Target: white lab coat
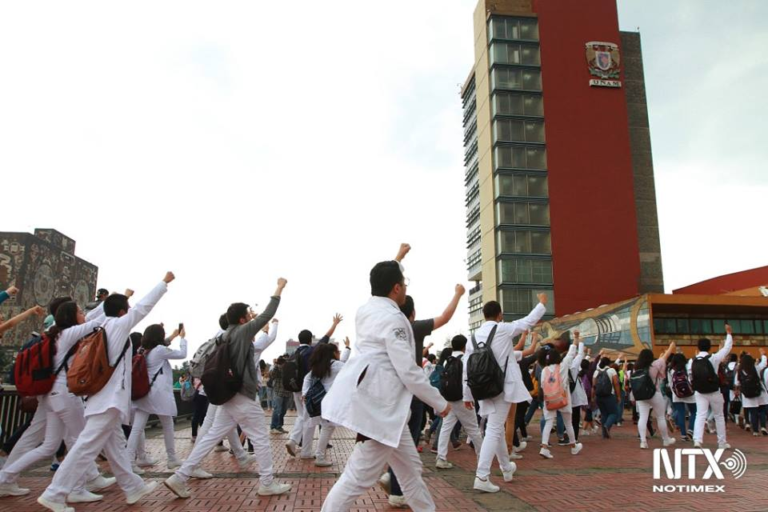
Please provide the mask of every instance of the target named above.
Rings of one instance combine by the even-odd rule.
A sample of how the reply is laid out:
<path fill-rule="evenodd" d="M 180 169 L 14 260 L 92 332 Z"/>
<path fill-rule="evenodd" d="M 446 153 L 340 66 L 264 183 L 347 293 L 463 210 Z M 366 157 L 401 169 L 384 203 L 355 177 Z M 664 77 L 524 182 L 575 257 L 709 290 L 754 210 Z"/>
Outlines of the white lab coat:
<path fill-rule="evenodd" d="M 578 351 L 570 366 L 570 371 L 576 383 L 576 387 L 571 395 L 572 407 L 588 406 L 589 401 L 583 386 L 582 379 L 578 377 L 581 367 L 581 363 L 584 358 L 585 352 L 585 344 L 580 342 Z"/>
<path fill-rule="evenodd" d="M 733 346 L 732 334 L 727 334 L 724 344 L 720 350 L 713 354 L 701 351 L 693 358 L 689 359 L 687 363 L 687 369 L 689 376 L 689 380 L 693 383 L 692 366 L 694 359 L 705 358 L 706 356 L 710 356 L 709 362 L 713 367 L 716 374 L 721 363 L 728 355 L 731 351 Z M 711 395 L 720 393 L 719 390 L 709 394 Z M 695 392 L 695 395 L 702 395 L 698 392 Z"/>
<path fill-rule="evenodd" d="M 124 424 L 129 424 L 131 412 L 131 349 L 129 341 L 128 347 L 107 384 L 99 392 L 87 398 L 85 412 L 86 417 L 103 413 L 111 409 L 116 409 L 120 411 L 120 421 Z M 167 291 L 167 286 L 166 282 L 161 282 L 122 317 L 103 317 L 102 326 L 106 332 L 110 364 L 114 365 L 126 344 L 129 334 L 138 323 L 144 319 Z M 103 315 L 103 308 L 98 308 L 92 311 L 101 311 Z"/>
<path fill-rule="evenodd" d="M 547 311 L 544 305 L 539 304 L 525 318 L 511 322 L 503 322 L 487 321 L 478 328 L 474 335 L 478 344 L 486 341 L 494 325 L 498 326 L 491 344 L 491 348 L 500 367 L 504 370 L 506 364 L 506 371 L 504 389 L 504 401 L 511 403 L 519 403 L 525 401 L 531 402 L 531 396 L 524 383 L 518 361 L 522 357 L 522 352 L 514 352 L 513 338 L 526 330 L 531 330 Z M 480 400 L 480 416 L 487 416 L 496 410 L 492 400 Z M 470 340 L 467 344 L 465 360 L 468 362 L 471 355 L 474 351 L 474 346 Z"/>
<path fill-rule="evenodd" d="M 399 446 L 410 411 L 410 406 L 413 394 L 437 412 L 445 410 L 447 403 L 435 388 L 431 386 L 422 369 L 414 361 L 415 346 L 412 327 L 395 302 L 388 298 L 374 296 L 357 311 L 356 320 L 357 355 L 345 364 L 323 401 L 322 418 L 394 448 Z"/>
<path fill-rule="evenodd" d="M 747 408 L 753 408 L 768 404 L 768 395 L 765 384 L 762 378 L 762 371 L 768 364 L 768 359 L 766 356 L 762 356 L 761 360 L 755 365 L 755 369 L 761 382 L 762 391 L 760 396 L 752 398 L 748 398 L 741 393 L 742 407 Z M 734 387 L 740 387 L 740 371 L 735 372 L 735 380 Z M 766 376 L 768 376 L 768 372 L 766 372 Z"/>
<path fill-rule="evenodd" d="M 257 380 L 260 387 L 264 385 L 262 373 L 259 364 L 263 350 L 274 342 L 277 336 L 278 330 L 278 322 L 271 322 L 268 333 L 260 332 L 254 339 L 254 363 L 257 370 Z"/>
<path fill-rule="evenodd" d="M 173 371 L 170 363 L 170 359 L 184 359 L 187 355 L 188 344 L 186 339 L 180 338 L 180 349 L 175 350 L 163 345 L 157 346 L 146 353 L 148 375 L 151 385 L 149 393 L 144 397 L 135 401 L 134 406 L 139 410 L 152 414 L 168 416 L 174 416 L 178 414 L 173 388 Z"/>

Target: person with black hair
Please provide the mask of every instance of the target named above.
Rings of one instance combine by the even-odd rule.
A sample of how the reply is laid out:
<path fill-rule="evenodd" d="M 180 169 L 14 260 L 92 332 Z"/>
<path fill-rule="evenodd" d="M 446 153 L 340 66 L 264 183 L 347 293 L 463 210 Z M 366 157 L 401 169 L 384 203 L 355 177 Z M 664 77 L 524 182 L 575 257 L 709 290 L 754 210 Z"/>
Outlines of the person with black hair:
<path fill-rule="evenodd" d="M 766 408 L 768 408 L 768 394 L 764 380 L 765 374 L 763 373 L 768 363 L 765 349 L 760 348 L 761 359 L 758 364 L 750 354 L 742 354 L 735 378 L 734 384 L 742 398 L 742 405 L 745 411 L 745 415 L 751 426 L 753 436 L 758 437 L 762 434 L 768 436 L 768 429 L 766 429 Z M 747 392 L 747 386 L 752 388 Z"/>
<path fill-rule="evenodd" d="M 83 312 L 74 301 L 60 303 L 54 308 L 56 323 L 48 332 L 49 337 L 56 347 L 53 367 L 57 373 L 52 389 L 46 396 L 38 397 L 45 415 L 45 432 L 42 444 L 5 464 L 0 472 L 0 497 L 27 495 L 31 490 L 19 488 L 17 482 L 20 473 L 37 462 L 54 456 L 63 440 L 67 446 L 74 446 L 85 425 L 84 409 L 82 400 L 69 392 L 67 385 L 67 368 L 72 355 L 70 351 L 80 339 L 98 326 L 98 322 L 85 322 Z M 115 478 L 107 479 L 101 477 L 97 466 L 92 458 L 87 464 L 87 469 L 67 497 L 68 503 L 82 503 L 102 500 L 102 496 L 88 492 L 86 485 L 93 489 L 103 489 L 115 483 Z"/>
<path fill-rule="evenodd" d="M 658 359 L 654 360 L 653 350 L 647 349 L 641 350 L 635 363 L 631 377 L 633 385 L 641 386 L 642 382 L 650 379 L 655 391 L 651 398 L 641 399 L 635 397 L 636 405 L 639 414 L 638 429 L 641 449 L 648 449 L 647 436 L 647 430 L 651 409 L 655 417 L 658 430 L 661 434 L 664 448 L 675 443 L 675 439 L 669 435 L 669 431 L 665 415 L 667 407 L 667 403 L 661 390 L 661 384 L 666 374 L 667 360 L 676 348 L 675 342 L 671 342 L 666 350 Z"/>
<path fill-rule="evenodd" d="M 95 300 L 86 304 L 85 308 L 85 312 L 87 313 L 99 307 L 104 300 L 109 296 L 109 291 L 104 288 L 99 288 L 97 291 Z"/>
<path fill-rule="evenodd" d="M 309 417 L 304 406 L 301 391 L 292 393 L 297 412 L 294 426 L 285 445 L 287 451 L 292 457 L 297 455 L 299 444 L 301 444 L 305 454 L 311 454 L 313 441 L 314 429 L 311 429 L 312 436 L 307 439 L 303 439 L 304 434 L 307 433 L 306 426 L 309 421 Z M 309 360 L 315 347 L 312 344 L 314 337 L 311 331 L 305 329 L 299 333 L 298 338 L 300 345 L 297 349 L 299 361 L 302 366 L 302 375 L 306 375 L 309 369 Z M 329 343 L 331 337 L 335 331 L 338 325 L 344 318 L 338 313 L 334 315 L 331 326 L 324 336 L 319 340 L 315 346 Z"/>
<path fill-rule="evenodd" d="M 575 437 L 575 442 L 579 440 L 581 427 L 582 411 L 588 408 L 589 401 L 580 376 L 582 365 L 585 355 L 585 345 L 580 339 L 580 332 L 576 329 L 573 334 L 575 342 L 578 346 L 578 351 L 571 364 L 569 370 L 569 389 L 572 388 L 571 396 L 572 404 L 572 424 Z"/>
<path fill-rule="evenodd" d="M 692 438 L 696 414 L 696 403 L 687 370 L 687 359 L 683 353 L 674 353 L 670 359 L 668 375 L 668 381 L 672 390 L 672 397 L 673 417 L 678 428 L 681 434 L 681 441 L 690 442 Z M 686 412 L 690 415 L 689 424 L 686 429 Z M 690 396 L 685 396 L 687 391 Z"/>
<path fill-rule="evenodd" d="M 321 509 L 326 512 L 349 511 L 356 499 L 375 483 L 382 467 L 388 462 L 400 479 L 407 504 L 413 509 L 422 512 L 435 511 L 435 504 L 422 478 L 422 463 L 407 424 L 413 395 L 430 405 L 444 417 L 450 412 L 451 407 L 427 379 L 421 367 L 414 363 L 415 346 L 412 326 L 399 307 L 405 303 L 407 284 L 402 265 L 397 260 L 377 263 L 370 272 L 371 298 L 358 311 L 355 319 L 357 356 L 344 365 L 333 386 L 323 400 L 322 417 L 326 420 L 350 429 L 358 434 L 356 445 L 341 476 L 329 493 Z"/>
<path fill-rule="evenodd" d="M 597 358 L 598 362 L 592 377 L 592 398 L 597 404 L 600 411 L 602 432 L 603 439 L 609 439 L 612 426 L 619 421 L 619 412 L 618 408 L 621 401 L 620 387 L 617 373 L 615 369 L 611 367 L 612 360 L 604 355 L 602 350 Z"/>
<path fill-rule="evenodd" d="M 55 512 L 66 511 L 66 498 L 76 487 L 92 462 L 103 449 L 109 461 L 111 469 L 129 504 L 134 504 L 156 488 L 157 482 L 146 483 L 131 471 L 131 465 L 124 447 L 125 440 L 120 425 L 129 421 L 131 409 L 131 382 L 130 359 L 125 357 L 130 345 L 129 334 L 136 325 L 147 316 L 167 291 L 168 284 L 176 278 L 172 272 L 167 272 L 162 282 L 154 288 L 133 308 L 129 305 L 127 296 L 119 294 L 109 295 L 99 309 L 106 315 L 100 326 L 104 329 L 110 365 L 115 369 L 110 379 L 100 391 L 88 397 L 85 408 L 86 425 L 55 475 L 51 483 L 37 500 L 39 504 Z"/>
<path fill-rule="evenodd" d="M 717 371 L 721 363 L 729 354 L 733 345 L 732 330 L 730 325 L 725 324 L 726 338 L 724 344 L 716 354 L 709 354 L 713 344 L 709 339 L 703 338 L 698 341 L 698 354 L 689 361 L 689 372 L 695 393 L 695 397 L 697 410 L 693 438 L 695 448 L 702 448 L 704 430 L 710 408 L 714 416 L 719 449 L 731 449 L 727 441 L 723 407 L 723 397 L 719 388 L 719 378 L 717 378 Z M 715 388 L 710 390 L 709 384 Z"/>
<path fill-rule="evenodd" d="M 275 434 L 284 434 L 288 432 L 283 429 L 284 423 L 284 418 L 287 411 L 290 394 L 283 386 L 282 371 L 286 358 L 280 355 L 276 360 L 270 372 L 270 378 L 273 384 L 272 390 L 273 392 L 273 411 L 270 429 L 270 433 Z"/>

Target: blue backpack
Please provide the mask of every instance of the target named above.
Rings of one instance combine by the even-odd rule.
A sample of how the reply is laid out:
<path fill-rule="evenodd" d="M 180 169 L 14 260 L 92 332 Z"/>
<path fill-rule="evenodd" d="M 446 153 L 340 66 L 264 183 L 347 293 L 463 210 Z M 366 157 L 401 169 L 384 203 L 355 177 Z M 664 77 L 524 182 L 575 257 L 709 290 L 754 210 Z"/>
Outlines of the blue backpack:
<path fill-rule="evenodd" d="M 442 364 L 438 364 L 432 373 L 429 377 L 430 384 L 434 387 L 439 389 L 441 384 L 442 378 L 444 372 L 444 368 Z"/>

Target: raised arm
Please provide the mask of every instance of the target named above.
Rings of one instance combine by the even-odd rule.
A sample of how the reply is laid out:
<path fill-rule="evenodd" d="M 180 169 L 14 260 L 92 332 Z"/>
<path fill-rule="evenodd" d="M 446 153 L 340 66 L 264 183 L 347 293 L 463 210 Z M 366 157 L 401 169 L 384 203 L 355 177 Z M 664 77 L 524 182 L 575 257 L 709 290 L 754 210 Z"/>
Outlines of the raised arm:
<path fill-rule="evenodd" d="M 57 341 L 56 346 L 57 353 L 62 353 L 67 352 L 82 338 L 101 325 L 100 321 L 92 321 L 77 325 L 71 327 L 63 330 Z"/>
<path fill-rule="evenodd" d="M 532 336 L 532 342 L 530 346 L 522 351 L 522 356 L 527 357 L 531 356 L 535 353 L 539 346 L 540 338 L 539 334 L 534 332 Z"/>
<path fill-rule="evenodd" d="M 720 364 L 728 355 L 731 351 L 733 346 L 732 329 L 730 325 L 726 323 L 725 327 L 726 331 L 726 337 L 724 345 L 720 349 L 717 353 L 712 356 L 711 361 L 716 369 Z"/>
<path fill-rule="evenodd" d="M 580 334 L 577 329 L 574 333 L 574 343 L 578 344 L 578 349 L 577 353 L 570 366 L 571 369 L 580 369 L 581 363 L 585 356 L 585 347 L 584 343 L 580 339 Z"/>
<path fill-rule="evenodd" d="M 318 343 L 329 343 L 331 337 L 334 333 L 339 323 L 343 320 L 343 316 L 337 313 L 333 318 L 332 325 L 324 336 L 320 339 Z"/>
<path fill-rule="evenodd" d="M 282 292 L 288 281 L 283 278 L 279 278 L 277 287 L 267 306 L 263 312 L 255 318 L 243 325 L 243 328 L 246 336 L 249 340 L 254 338 L 258 333 L 274 316 L 278 308 L 280 301 Z"/>
<path fill-rule="evenodd" d="M 676 348 L 676 346 L 675 342 L 671 342 L 667 350 L 661 355 L 660 359 L 667 361 L 670 355 L 671 355 L 675 352 Z"/>
<path fill-rule="evenodd" d="M 520 336 L 518 343 L 513 347 L 514 352 L 515 351 L 521 351 L 524 349 L 528 334 L 528 330 L 525 330 Z"/>
<path fill-rule="evenodd" d="M 351 352 L 350 341 L 348 337 L 345 337 L 344 344 L 345 345 L 342 350 L 341 353 L 340 358 L 340 362 L 345 363 L 346 363 L 349 358 L 351 354 Z"/>
<path fill-rule="evenodd" d="M 0 305 L 12 296 L 14 296 L 18 293 L 18 289 L 14 286 L 10 286 L 7 290 L 0 292 Z"/>
<path fill-rule="evenodd" d="M 465 287 L 458 283 L 455 287 L 454 295 L 442 314 L 434 318 L 434 329 L 438 329 L 449 322 L 454 314 L 458 305 L 459 300 L 465 294 Z"/>
<path fill-rule="evenodd" d="M 533 328 L 546 313 L 546 305 L 548 301 L 548 296 L 544 293 L 538 293 L 539 303 L 527 316 L 522 319 L 507 323 L 500 323 L 499 325 L 500 331 L 503 325 L 505 332 L 510 332 L 512 337 L 525 330 L 532 330 Z"/>
<path fill-rule="evenodd" d="M 188 343 L 185 337 L 185 334 L 182 330 L 182 334 L 180 336 L 180 345 L 179 349 L 175 350 L 168 347 L 156 347 L 162 349 L 160 352 L 160 357 L 163 359 L 184 359 L 187 355 Z"/>
<path fill-rule="evenodd" d="M 129 331 L 134 328 L 137 324 L 147 316 L 167 291 L 168 285 L 176 278 L 172 272 L 167 272 L 163 280 L 133 307 L 131 307 L 125 315 L 117 319 L 118 324 L 124 330 Z"/>
<path fill-rule="evenodd" d="M 276 319 L 272 319 L 271 326 L 267 334 L 263 332 L 259 335 L 254 343 L 254 349 L 263 351 L 275 341 L 278 331 L 278 325 L 279 321 Z"/>
<path fill-rule="evenodd" d="M 40 306 L 35 306 L 13 317 L 4 323 L 0 324 L 0 334 L 1 334 L 13 328 L 20 323 L 24 321 L 34 315 L 41 317 L 45 317 L 45 309 Z"/>

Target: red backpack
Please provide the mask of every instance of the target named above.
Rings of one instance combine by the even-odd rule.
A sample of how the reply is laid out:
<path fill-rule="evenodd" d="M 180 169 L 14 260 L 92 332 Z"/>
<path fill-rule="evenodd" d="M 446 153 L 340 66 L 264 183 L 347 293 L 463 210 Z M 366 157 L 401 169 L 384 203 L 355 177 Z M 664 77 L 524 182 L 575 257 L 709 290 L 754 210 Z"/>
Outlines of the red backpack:
<path fill-rule="evenodd" d="M 149 351 L 140 348 L 136 355 L 132 359 L 132 380 L 131 399 L 136 400 L 140 399 L 148 395 L 152 386 L 157 378 L 162 372 L 162 366 L 150 382 L 148 374 L 148 368 L 146 360 L 146 355 Z"/>
<path fill-rule="evenodd" d="M 48 394 L 51 390 L 58 374 L 64 366 L 63 363 L 58 369 L 54 369 L 54 359 L 56 352 L 56 346 L 46 332 L 36 339 L 30 341 L 18 352 L 14 366 L 14 380 L 19 396 L 36 396 Z"/>

